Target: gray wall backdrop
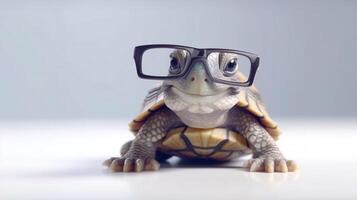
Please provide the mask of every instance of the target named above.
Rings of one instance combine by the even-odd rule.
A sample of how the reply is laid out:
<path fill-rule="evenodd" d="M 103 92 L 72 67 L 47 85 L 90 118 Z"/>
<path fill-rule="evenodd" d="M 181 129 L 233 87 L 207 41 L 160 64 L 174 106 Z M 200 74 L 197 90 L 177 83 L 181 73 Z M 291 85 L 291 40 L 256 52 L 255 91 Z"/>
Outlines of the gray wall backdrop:
<path fill-rule="evenodd" d="M 216 47 L 240 49 L 257 53 L 261 58 L 261 67 L 255 82 L 259 88 L 273 116 L 282 117 L 305 116 L 313 117 L 318 116 L 357 116 L 356 100 L 357 46 L 357 1 L 163 1 L 39 1 L 10 1 L 0 1 L 0 119 L 82 118 L 131 118 L 138 110 L 146 92 L 154 83 L 150 81 L 139 80 L 136 75 L 132 54 L 135 45 L 151 43 L 171 43 L 202 47 Z"/>

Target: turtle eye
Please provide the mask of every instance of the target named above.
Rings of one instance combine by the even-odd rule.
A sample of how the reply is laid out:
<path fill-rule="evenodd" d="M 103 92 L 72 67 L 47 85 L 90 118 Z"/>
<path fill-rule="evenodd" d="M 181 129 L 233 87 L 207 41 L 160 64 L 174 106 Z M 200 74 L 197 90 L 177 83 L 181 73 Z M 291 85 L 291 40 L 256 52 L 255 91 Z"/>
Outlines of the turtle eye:
<path fill-rule="evenodd" d="M 181 72 L 181 66 L 177 58 L 176 57 L 172 57 L 170 63 L 170 73 L 173 74 L 177 74 Z"/>
<path fill-rule="evenodd" d="M 238 68 L 237 59 L 235 58 L 230 60 L 229 61 L 225 66 L 224 65 L 223 72 L 225 76 L 231 76 L 235 74 L 237 72 Z"/>

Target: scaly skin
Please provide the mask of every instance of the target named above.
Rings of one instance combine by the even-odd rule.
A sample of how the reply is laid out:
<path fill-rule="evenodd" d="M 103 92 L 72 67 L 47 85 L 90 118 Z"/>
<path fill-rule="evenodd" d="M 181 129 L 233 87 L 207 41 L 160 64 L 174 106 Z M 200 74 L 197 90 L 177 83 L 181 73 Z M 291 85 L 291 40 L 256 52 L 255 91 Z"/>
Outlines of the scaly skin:
<path fill-rule="evenodd" d="M 243 135 L 247 139 L 249 146 L 253 152 L 253 159 L 251 159 L 246 163 L 246 167 L 250 167 L 250 171 L 263 171 L 271 173 L 272 172 L 278 172 L 297 171 L 297 164 L 293 161 L 285 159 L 283 155 L 280 151 L 274 140 L 266 130 L 260 124 L 255 117 L 246 111 L 235 108 L 230 112 L 228 120 L 226 126 L 231 127 L 235 130 Z"/>
<path fill-rule="evenodd" d="M 122 157 L 114 157 L 109 159 L 104 162 L 111 170 L 117 172 L 121 171 L 125 172 L 129 172 L 133 171 L 138 172 L 145 170 L 150 171 L 159 169 L 159 164 L 155 159 L 155 154 L 157 147 L 165 136 L 168 130 L 172 127 L 182 124 L 181 120 L 172 111 L 165 107 L 152 114 L 141 128 L 133 141 L 127 145 L 123 145 L 122 152 Z M 249 146 L 253 152 L 253 159 L 249 160 L 246 166 L 250 168 L 250 171 L 280 172 L 295 171 L 297 170 L 297 166 L 295 162 L 290 160 L 286 160 L 277 146 L 274 140 L 269 134 L 251 114 L 238 108 L 234 108 L 230 112 L 224 127 L 230 128 L 239 132 L 247 139 Z"/>
<path fill-rule="evenodd" d="M 159 163 L 155 159 L 155 155 L 157 147 L 165 136 L 167 132 L 171 127 L 176 126 L 182 124 L 178 117 L 170 110 L 164 107 L 152 114 L 140 129 L 134 140 L 129 143 L 130 147 L 128 148 L 129 145 L 124 145 L 121 151 L 123 155 L 120 157 L 114 157 L 107 160 L 103 163 L 106 165 L 113 171 L 118 171 L 129 172 L 133 171 L 138 172 L 145 170 L 159 170 Z"/>

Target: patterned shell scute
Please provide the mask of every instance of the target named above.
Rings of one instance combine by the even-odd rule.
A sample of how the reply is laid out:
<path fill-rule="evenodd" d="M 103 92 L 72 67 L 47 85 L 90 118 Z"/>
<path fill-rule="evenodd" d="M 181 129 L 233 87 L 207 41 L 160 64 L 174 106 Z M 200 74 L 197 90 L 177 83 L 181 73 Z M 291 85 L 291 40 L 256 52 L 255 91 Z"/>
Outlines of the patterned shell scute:
<path fill-rule="evenodd" d="M 150 90 L 146 96 L 143 103 L 140 114 L 136 117 L 133 120 L 129 125 L 130 130 L 136 133 L 140 128 L 143 124 L 148 116 L 154 111 L 158 109 L 162 106 L 164 105 L 162 89 L 161 91 L 161 85 Z"/>
<path fill-rule="evenodd" d="M 271 118 L 268 113 L 260 95 L 257 90 L 253 85 L 252 87 L 241 90 L 238 95 L 239 95 L 239 101 L 237 104 L 238 107 L 246 109 L 248 111 L 258 118 L 258 120 L 274 139 L 274 140 L 278 140 L 278 138 L 281 133 L 281 131 L 276 122 L 272 119 Z"/>
<path fill-rule="evenodd" d="M 205 158 L 217 160 L 229 160 L 235 157 L 251 153 L 251 151 L 248 147 L 247 143 L 243 136 L 238 133 L 224 128 L 202 129 L 193 128 L 187 127 L 181 127 L 170 130 L 168 134 L 159 148 L 163 151 L 170 154 L 188 158 Z"/>

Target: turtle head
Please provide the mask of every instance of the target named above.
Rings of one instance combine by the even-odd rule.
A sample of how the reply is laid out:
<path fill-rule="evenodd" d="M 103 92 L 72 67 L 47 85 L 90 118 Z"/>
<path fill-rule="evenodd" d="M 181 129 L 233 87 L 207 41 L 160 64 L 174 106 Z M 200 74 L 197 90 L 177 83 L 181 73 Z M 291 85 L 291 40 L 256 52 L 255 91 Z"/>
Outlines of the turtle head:
<path fill-rule="evenodd" d="M 209 113 L 227 111 L 231 109 L 238 101 L 238 97 L 239 87 L 214 82 L 208 74 L 206 64 L 216 69 L 222 69 L 222 55 L 212 56 L 208 56 L 205 63 L 201 58 L 192 60 L 188 67 L 186 65 L 183 52 L 177 51 L 171 54 L 170 73 L 175 73 L 175 70 L 182 70 L 180 66 L 185 66 L 189 68 L 183 77 L 172 80 L 165 80 L 163 83 L 164 100 L 166 105 L 172 110 L 176 112 L 184 112 L 205 114 Z M 230 55 L 225 55 L 225 61 Z M 233 68 L 232 72 L 234 72 Z"/>

